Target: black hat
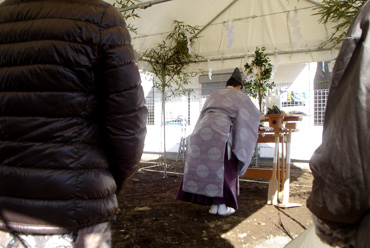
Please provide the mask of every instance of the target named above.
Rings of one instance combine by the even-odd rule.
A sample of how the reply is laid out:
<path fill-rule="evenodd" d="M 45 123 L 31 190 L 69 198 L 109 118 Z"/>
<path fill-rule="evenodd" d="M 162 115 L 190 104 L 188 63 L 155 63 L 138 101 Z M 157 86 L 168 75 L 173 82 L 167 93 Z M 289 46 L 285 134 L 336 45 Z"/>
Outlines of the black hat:
<path fill-rule="evenodd" d="M 234 71 L 231 76 L 228 80 L 226 85 L 229 86 L 229 85 L 232 86 L 237 86 L 242 85 L 242 75 L 239 69 L 240 68 L 235 68 Z"/>
<path fill-rule="evenodd" d="M 235 68 L 233 74 L 232 73 L 231 78 L 235 79 L 237 81 L 241 84 L 242 84 L 242 75 L 239 69 L 240 68 Z"/>

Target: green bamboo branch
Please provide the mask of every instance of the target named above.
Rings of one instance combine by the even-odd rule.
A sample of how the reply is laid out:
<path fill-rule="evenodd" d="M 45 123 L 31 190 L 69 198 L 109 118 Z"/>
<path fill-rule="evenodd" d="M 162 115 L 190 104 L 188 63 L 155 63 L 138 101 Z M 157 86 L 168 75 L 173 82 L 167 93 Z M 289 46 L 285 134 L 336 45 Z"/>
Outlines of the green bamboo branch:
<path fill-rule="evenodd" d="M 134 6 L 138 3 L 140 3 L 140 1 L 138 0 L 116 0 L 116 2 L 112 5 L 118 9 L 121 9 Z M 131 18 L 135 19 L 136 18 L 140 18 L 140 17 L 136 12 L 135 14 L 136 9 L 132 9 L 134 10 L 122 12 L 122 15 L 124 19 L 126 21 Z M 127 26 L 126 26 L 128 30 L 136 34 L 137 34 L 137 28 L 136 28 L 131 24 L 127 24 Z"/>
<path fill-rule="evenodd" d="M 331 0 L 323 0 L 321 5 L 314 8 L 317 12 L 313 15 L 320 15 L 319 22 L 325 24 L 329 22 L 338 23 L 333 27 L 334 31 L 327 40 L 321 44 L 321 48 L 328 46 L 331 48 L 338 46 L 340 46 L 342 42 L 346 36 L 347 31 L 353 19 L 360 9 L 368 0 L 349 0 L 345 1 Z"/>

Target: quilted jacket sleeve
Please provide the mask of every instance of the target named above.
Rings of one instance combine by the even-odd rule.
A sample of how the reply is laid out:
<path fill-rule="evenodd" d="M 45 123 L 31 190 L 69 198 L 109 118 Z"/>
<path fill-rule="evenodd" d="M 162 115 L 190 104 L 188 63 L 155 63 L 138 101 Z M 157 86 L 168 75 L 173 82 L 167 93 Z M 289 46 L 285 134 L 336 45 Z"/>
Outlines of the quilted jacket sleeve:
<path fill-rule="evenodd" d="M 130 43 L 131 39 L 123 19 L 118 11 L 110 6 L 106 11 L 102 19 L 102 23 L 100 51 L 100 75 L 98 83 L 103 95 L 102 100 L 104 107 L 104 126 L 105 130 L 104 137 L 111 171 L 117 183 L 117 191 L 120 192 L 125 181 L 133 174 L 142 154 L 146 132 L 146 124 L 147 110 L 144 105 L 145 100 L 138 69 L 135 63 L 135 55 L 132 47 Z"/>

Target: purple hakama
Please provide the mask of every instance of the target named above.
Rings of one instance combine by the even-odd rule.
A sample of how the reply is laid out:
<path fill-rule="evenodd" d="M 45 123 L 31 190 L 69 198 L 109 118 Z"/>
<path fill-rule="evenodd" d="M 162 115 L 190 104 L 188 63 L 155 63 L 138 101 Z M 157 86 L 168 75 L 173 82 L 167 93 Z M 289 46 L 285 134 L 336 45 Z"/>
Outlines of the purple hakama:
<path fill-rule="evenodd" d="M 176 199 L 202 205 L 209 205 L 216 204 L 216 205 L 223 204 L 227 204 L 225 205 L 231 207 L 237 210 L 238 208 L 238 201 L 237 197 L 238 193 L 238 174 L 237 159 L 234 153 L 229 161 L 227 158 L 227 152 L 225 152 L 224 163 L 224 178 L 223 197 L 209 197 L 204 195 L 196 194 L 191 193 L 183 191 L 183 178 L 181 181 L 176 198 Z"/>

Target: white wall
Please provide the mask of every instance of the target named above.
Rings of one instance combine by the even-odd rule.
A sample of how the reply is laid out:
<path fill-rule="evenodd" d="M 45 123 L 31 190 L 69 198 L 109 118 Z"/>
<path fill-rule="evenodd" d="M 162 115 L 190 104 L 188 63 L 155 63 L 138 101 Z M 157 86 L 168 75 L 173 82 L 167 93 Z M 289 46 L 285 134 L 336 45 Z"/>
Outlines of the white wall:
<path fill-rule="evenodd" d="M 313 87 L 313 82 L 316 71 L 316 63 L 308 63 L 299 65 L 280 65 L 275 74 L 274 80 L 277 84 L 290 82 L 292 90 L 299 91 L 308 91 L 308 98 L 307 105 L 303 107 L 295 107 L 281 108 L 287 112 L 294 110 L 300 110 L 306 114 L 298 124 L 298 131 L 292 134 L 291 158 L 301 160 L 309 160 L 315 149 L 320 145 L 321 141 L 322 127 L 313 126 L 313 93 L 311 94 Z M 191 125 L 186 126 L 186 131 L 183 126 L 175 125 L 166 126 L 166 151 L 177 152 L 178 147 L 181 137 L 189 135 L 192 131 L 197 120 L 204 101 L 200 98 L 196 101 L 191 101 L 190 107 L 191 121 Z M 161 120 L 161 101 L 155 102 L 155 126 L 148 126 L 148 135 L 146 141 L 145 151 L 154 151 L 159 152 L 163 151 L 163 127 L 160 126 Z M 186 117 L 188 104 L 186 96 L 183 101 L 177 102 L 167 102 L 166 107 L 167 117 L 172 110 L 174 119 L 178 113 L 182 111 Z M 261 144 L 261 157 L 273 157 L 273 144 Z M 191 80 L 191 84 L 189 88 L 200 88 L 199 79 L 198 75 Z M 151 86 L 151 82 L 142 82 L 147 85 Z"/>

